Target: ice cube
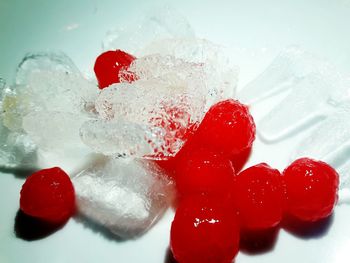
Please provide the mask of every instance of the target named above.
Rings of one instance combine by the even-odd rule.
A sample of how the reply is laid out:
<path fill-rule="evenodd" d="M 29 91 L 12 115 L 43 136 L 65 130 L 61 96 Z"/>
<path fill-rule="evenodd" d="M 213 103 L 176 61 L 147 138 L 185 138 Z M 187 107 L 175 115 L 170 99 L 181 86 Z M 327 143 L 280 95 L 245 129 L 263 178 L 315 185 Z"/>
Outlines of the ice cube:
<path fill-rule="evenodd" d="M 223 93 L 220 89 L 224 86 L 219 82 L 214 82 L 216 72 L 207 69 L 210 67 L 203 63 L 188 62 L 170 55 L 153 54 L 138 58 L 131 65 L 127 71 L 121 73 L 122 83 L 113 85 L 106 89 L 102 90 L 97 99 L 95 107 L 101 118 L 109 121 L 114 120 L 121 120 L 130 123 L 134 123 L 142 127 L 147 127 L 148 132 L 153 128 L 164 129 L 163 140 L 156 134 L 152 135 L 156 142 L 164 141 L 164 144 L 156 149 L 153 148 L 148 154 L 152 154 L 152 152 L 158 152 L 157 158 L 172 156 L 177 153 L 185 141 L 186 134 L 189 128 L 194 129 L 198 126 L 205 113 L 212 103 L 222 99 Z M 137 80 L 131 83 L 127 83 L 128 75 L 131 72 L 137 76 Z M 235 85 L 231 83 L 227 85 Z M 127 75 L 125 78 L 123 74 Z"/>
<path fill-rule="evenodd" d="M 340 190 L 341 190 L 345 189 L 350 190 L 350 161 L 347 161 L 346 163 L 337 169 L 338 172 L 340 176 Z"/>
<path fill-rule="evenodd" d="M 22 133 L 10 131 L 7 127 L 4 126 L 1 117 L 0 119 L 0 167 L 9 168 L 14 168 L 29 169 L 35 167 L 37 163 L 36 146 L 32 140 L 30 139 L 28 135 Z"/>
<path fill-rule="evenodd" d="M 325 161 L 338 170 L 341 178 L 341 188 L 347 187 L 349 188 L 350 184 L 349 179 L 350 173 L 348 169 L 350 164 L 349 160 L 350 146 L 350 133 L 349 135 L 350 123 L 349 117 L 350 111 L 350 102 L 342 104 L 334 113 L 330 115 L 319 125 L 314 128 L 297 146 L 293 158 L 304 157 L 305 156 Z"/>
<path fill-rule="evenodd" d="M 32 112 L 23 117 L 23 129 L 41 150 L 51 152 L 57 152 L 63 155 L 71 154 L 78 151 L 88 151 L 88 148 L 81 142 L 79 134 L 79 130 L 82 124 L 82 123 L 87 120 L 80 115 L 71 113 L 50 111 L 42 111 L 38 112 Z"/>
<path fill-rule="evenodd" d="M 76 68 L 69 58 L 63 54 L 55 53 L 40 53 L 36 54 L 31 54 L 24 58 L 17 70 L 16 82 L 17 84 L 8 89 L 2 100 L 3 102 L 3 117 L 5 126 L 14 131 L 20 131 L 22 128 L 22 117 L 30 113 L 40 111 L 53 111 L 62 112 L 81 113 L 94 112 L 94 101 L 98 93 L 97 87 L 92 83 L 84 78 Z"/>
<path fill-rule="evenodd" d="M 42 52 L 38 53 L 30 53 L 26 55 L 20 63 L 17 68 L 16 79 L 16 85 L 26 85 L 31 75 L 36 72 L 59 72 L 67 74 L 80 74 L 79 70 L 68 56 L 61 52 Z"/>
<path fill-rule="evenodd" d="M 293 134 L 301 131 L 307 127 L 309 127 L 318 122 L 326 117 L 329 111 L 332 111 L 332 107 L 327 102 L 330 98 L 330 93 L 332 92 L 332 88 L 339 88 L 337 87 L 333 87 L 333 83 L 327 81 L 320 76 L 311 74 L 306 77 L 299 82 L 295 84 L 295 86 L 288 96 L 285 98 L 257 123 L 258 132 L 265 141 L 272 142 L 277 141 Z"/>
<path fill-rule="evenodd" d="M 131 84 L 122 84 L 114 85 L 102 91 L 96 101 L 96 108 L 102 118 L 106 120 L 122 120 L 130 123 L 134 123 L 143 127 L 159 128 L 165 130 L 165 134 L 161 133 L 165 143 L 161 148 L 163 148 L 162 153 L 165 156 L 170 156 L 175 154 L 181 147 L 184 142 L 184 137 L 187 130 L 191 125 L 196 125 L 201 119 L 204 113 L 205 99 L 200 94 L 200 90 L 197 91 L 198 95 L 186 92 L 186 86 L 170 86 L 166 83 L 152 80 L 150 81 L 138 81 Z M 159 137 L 158 128 L 153 130 L 158 132 L 153 137 Z M 155 140 L 162 141 L 162 137 Z"/>
<path fill-rule="evenodd" d="M 172 8 L 165 7 L 156 10 L 142 18 L 141 18 L 139 22 L 130 23 L 126 26 L 117 28 L 108 32 L 107 35 L 103 41 L 103 50 L 112 50 L 121 49 L 137 56 L 141 54 L 143 48 L 152 42 L 156 40 L 170 38 L 189 38 L 194 37 L 194 32 L 186 19 Z"/>
<path fill-rule="evenodd" d="M 159 148 L 163 143 L 163 130 L 158 128 L 143 126 L 135 123 L 122 120 L 114 120 L 110 121 L 106 120 L 97 119 L 87 121 L 80 127 L 80 135 L 83 142 L 96 152 L 117 157 L 125 156 L 142 157 L 146 155 L 152 155 L 156 154 L 155 150 Z"/>
<path fill-rule="evenodd" d="M 36 146 L 29 136 L 20 131 L 11 131 L 5 124 L 9 121 L 6 117 L 6 109 L 11 102 L 11 100 L 7 100 L 3 101 L 4 97 L 8 96 L 11 91 L 6 85 L 4 80 L 0 79 L 0 166 L 7 168 L 21 168 L 25 169 L 32 168 L 36 166 Z"/>
<path fill-rule="evenodd" d="M 130 238 L 138 236 L 147 231 L 162 215 L 167 208 L 172 197 L 172 182 L 165 178 L 161 170 L 152 162 L 144 160 L 118 159 L 113 159 L 101 158 L 97 163 L 91 163 L 90 167 L 84 170 L 72 179 L 76 193 L 78 211 L 84 216 L 104 226 L 118 236 L 125 238 Z"/>
<path fill-rule="evenodd" d="M 281 52 L 263 72 L 241 90 L 238 95 L 238 99 L 245 103 L 249 104 L 257 102 L 279 93 L 293 88 L 303 78 L 310 74 L 318 74 L 325 75 L 334 74 L 336 71 L 329 63 L 311 53 L 296 47 L 289 47 Z"/>
<path fill-rule="evenodd" d="M 335 67 L 311 54 L 303 51 L 293 49 L 282 54 L 256 79 L 241 91 L 238 97 L 246 102 L 250 102 L 270 97 L 274 94 L 283 91 L 288 91 L 280 103 L 275 106 L 258 122 L 257 126 L 259 135 L 267 142 L 273 142 L 281 140 L 314 125 L 325 118 L 339 105 L 345 100 L 349 98 L 350 84 L 350 80 L 348 76 L 338 71 Z"/>

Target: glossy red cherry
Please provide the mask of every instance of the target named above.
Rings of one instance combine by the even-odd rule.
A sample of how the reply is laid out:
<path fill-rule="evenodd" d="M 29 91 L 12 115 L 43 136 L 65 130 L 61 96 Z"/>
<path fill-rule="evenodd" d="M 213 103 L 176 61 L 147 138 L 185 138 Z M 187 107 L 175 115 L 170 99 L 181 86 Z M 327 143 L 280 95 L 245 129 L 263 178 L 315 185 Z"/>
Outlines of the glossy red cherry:
<path fill-rule="evenodd" d="M 75 192 L 71 181 L 68 175 L 64 171 L 57 167 L 45 169 L 36 172 L 27 178 L 21 189 L 20 208 L 25 214 L 48 222 L 57 224 L 65 222 L 69 217 L 73 215 L 75 211 Z"/>
<path fill-rule="evenodd" d="M 283 173 L 283 177 L 286 189 L 286 194 L 287 214 L 295 217 L 303 221 L 313 222 L 327 217 L 331 214 L 338 199 L 338 194 L 339 176 L 335 170 L 326 163 L 308 158 L 302 158 L 295 161 L 286 168 Z"/>
<path fill-rule="evenodd" d="M 130 65 L 135 59 L 135 57 L 121 50 L 117 50 L 113 51 L 107 51 L 98 56 L 95 62 L 94 69 L 96 77 L 98 81 L 99 87 L 101 89 L 108 87 L 112 84 L 120 82 L 120 78 L 119 73 L 121 69 L 127 69 Z M 130 82 L 135 79 L 131 76 Z"/>
<path fill-rule="evenodd" d="M 243 171 L 236 176 L 235 186 L 233 192 L 235 207 L 239 213 L 239 216 L 242 229 L 250 231 L 255 230 L 263 230 L 277 226 L 281 221 L 283 213 L 283 201 L 284 195 L 280 172 L 263 163 L 251 167 Z"/>
<path fill-rule="evenodd" d="M 199 144 L 216 152 L 221 152 L 229 156 L 240 153 L 247 148 L 251 147 L 255 137 L 255 129 L 256 131 L 254 120 L 250 114 L 247 106 L 242 104 L 238 100 L 228 99 L 229 100 L 222 101 L 212 106 L 206 114 L 195 135 L 196 139 Z"/>
<path fill-rule="evenodd" d="M 239 229 L 237 221 L 231 209 L 225 206 L 220 199 L 213 197 L 208 198 L 207 196 L 197 195 L 183 200 L 180 204 L 176 212 L 174 220 L 171 227 L 171 250 L 176 260 L 180 263 L 231 263 L 238 252 L 239 246 Z"/>

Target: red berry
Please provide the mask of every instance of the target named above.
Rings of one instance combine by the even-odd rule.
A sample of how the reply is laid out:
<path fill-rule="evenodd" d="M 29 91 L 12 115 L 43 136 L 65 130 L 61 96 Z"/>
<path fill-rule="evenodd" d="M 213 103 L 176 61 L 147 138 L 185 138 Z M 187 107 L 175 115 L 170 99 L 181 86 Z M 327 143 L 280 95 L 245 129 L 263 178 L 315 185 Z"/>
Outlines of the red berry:
<path fill-rule="evenodd" d="M 135 59 L 135 57 L 121 50 L 114 51 L 109 51 L 105 52 L 98 56 L 95 62 L 94 68 L 95 74 L 97 78 L 100 90 L 107 87 L 114 83 L 120 83 L 120 78 L 119 73 L 121 69 L 126 68 L 126 70 Z M 133 80 L 132 76 L 130 81 L 134 81 Z"/>
<path fill-rule="evenodd" d="M 240 153 L 245 149 L 251 147 L 255 137 L 255 126 L 254 121 L 249 112 L 248 107 L 233 99 L 228 99 L 212 106 L 206 114 L 195 135 L 197 141 L 205 147 L 209 148 L 217 152 L 222 152 L 230 156 Z"/>
<path fill-rule="evenodd" d="M 283 173 L 283 177 L 285 182 L 286 192 L 287 213 L 303 221 L 313 222 L 327 217 L 331 214 L 338 199 L 337 190 L 338 192 L 339 177 L 336 171 L 326 163 L 307 158 L 302 158 L 295 161 L 286 168 Z"/>
<path fill-rule="evenodd" d="M 64 171 L 57 167 L 48 169 L 44 169 L 36 172 L 27 178 L 21 189 L 20 208 L 25 214 L 52 223 L 64 223 L 75 211 L 75 192 L 71 181 L 68 175 Z"/>
<path fill-rule="evenodd" d="M 250 231 L 253 230 L 262 230 L 274 227 L 280 223 L 283 213 L 283 193 L 282 181 L 280 173 L 278 170 L 272 168 L 264 163 L 262 163 L 251 167 L 243 171 L 236 176 L 236 181 L 233 194 L 235 207 L 239 213 L 240 220 L 242 229 Z"/>
<path fill-rule="evenodd" d="M 213 197 L 208 198 L 207 196 L 200 195 L 182 200 L 176 212 L 171 228 L 171 249 L 174 256 L 179 263 L 231 263 L 238 251 L 239 245 L 239 228 L 234 214 L 222 204 L 221 200 Z"/>
<path fill-rule="evenodd" d="M 182 196 L 193 194 L 207 193 L 224 195 L 229 193 L 235 178 L 235 172 L 230 160 L 220 154 L 215 153 L 207 149 L 195 148 L 190 151 L 182 152 L 176 167 L 176 184 L 179 194 Z M 185 150 L 189 148 L 190 147 L 186 147 Z"/>
<path fill-rule="evenodd" d="M 239 172 L 244 166 L 247 162 L 250 156 L 252 151 L 252 147 L 250 147 L 243 150 L 243 151 L 230 157 L 230 159 L 234 168 L 236 172 Z"/>

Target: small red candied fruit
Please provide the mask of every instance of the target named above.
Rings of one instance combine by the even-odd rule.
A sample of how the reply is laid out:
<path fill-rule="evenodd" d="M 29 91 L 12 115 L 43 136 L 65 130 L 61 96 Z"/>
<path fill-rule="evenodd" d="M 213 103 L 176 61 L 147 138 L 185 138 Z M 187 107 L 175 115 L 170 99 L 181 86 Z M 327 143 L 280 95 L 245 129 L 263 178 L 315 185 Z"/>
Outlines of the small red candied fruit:
<path fill-rule="evenodd" d="M 225 193 L 229 194 L 235 178 L 235 172 L 230 160 L 219 153 L 211 152 L 213 151 L 206 149 L 196 148 L 181 154 L 176 169 L 176 185 L 180 196 L 184 196 L 192 194 L 199 194 L 201 193 L 225 195 Z"/>
<path fill-rule="evenodd" d="M 286 213 L 291 216 L 306 222 L 313 222 L 330 216 L 338 199 L 337 190 L 338 192 L 339 177 L 336 171 L 326 163 L 308 158 L 300 158 L 288 166 L 283 173 L 283 177 L 286 189 Z"/>
<path fill-rule="evenodd" d="M 36 172 L 27 178 L 21 189 L 20 204 L 20 208 L 24 213 L 28 215 L 50 223 L 58 224 L 63 223 L 73 215 L 75 211 L 75 194 L 73 185 L 68 175 L 61 169 L 57 167 L 45 169 Z"/>
<path fill-rule="evenodd" d="M 254 121 L 250 114 L 247 106 L 242 104 L 238 100 L 228 99 L 229 100 L 222 101 L 212 106 L 206 114 L 198 129 L 196 134 L 194 135 L 197 141 L 205 147 L 209 148 L 217 152 L 222 152 L 230 156 L 240 153 L 245 149 L 251 147 L 255 137 L 255 133 L 256 129 Z"/>
<path fill-rule="evenodd" d="M 100 89 L 104 89 L 112 84 L 120 82 L 120 78 L 119 73 L 121 69 L 126 68 L 126 70 L 135 59 L 135 57 L 121 50 L 116 50 L 114 51 L 107 51 L 98 56 L 95 62 L 94 69 L 96 77 L 98 81 L 99 87 Z M 130 75 L 130 83 L 135 79 Z"/>
<path fill-rule="evenodd" d="M 248 231 L 261 230 L 265 230 L 277 226 L 281 221 L 283 213 L 283 195 L 284 193 L 282 183 L 281 175 L 279 171 L 262 162 L 243 171 L 237 175 L 235 185 L 233 189 L 233 201 L 239 214 L 240 222 L 242 230 Z"/>
<path fill-rule="evenodd" d="M 244 150 L 237 154 L 234 154 L 234 155 L 230 157 L 230 159 L 234 168 L 237 173 L 242 170 L 242 169 L 247 162 L 250 156 L 252 151 L 252 147 L 251 147 L 244 149 Z"/>
<path fill-rule="evenodd" d="M 203 195 L 196 195 L 182 200 L 176 212 L 171 228 L 170 246 L 175 259 L 180 263 L 231 263 L 238 252 L 239 246 L 239 227 L 234 213 L 223 204 L 220 199 L 211 196 L 210 198 Z"/>

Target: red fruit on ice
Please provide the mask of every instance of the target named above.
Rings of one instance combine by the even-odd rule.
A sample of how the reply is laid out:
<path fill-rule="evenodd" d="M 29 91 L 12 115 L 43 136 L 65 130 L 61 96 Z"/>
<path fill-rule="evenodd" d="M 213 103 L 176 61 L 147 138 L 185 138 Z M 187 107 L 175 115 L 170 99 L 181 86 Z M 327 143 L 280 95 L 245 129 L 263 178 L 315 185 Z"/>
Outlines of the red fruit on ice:
<path fill-rule="evenodd" d="M 318 161 L 308 158 L 302 158 L 295 161 L 286 168 L 283 173 L 283 177 L 286 189 L 286 204 L 287 214 L 295 217 L 303 221 L 313 222 L 327 217 L 331 214 L 338 199 L 337 190 L 338 192 L 339 177 L 336 171 L 330 166 L 322 161 Z"/>
<path fill-rule="evenodd" d="M 235 206 L 239 214 L 242 229 L 250 231 L 253 230 L 263 230 L 277 226 L 281 221 L 283 213 L 283 197 L 284 191 L 283 191 L 281 175 L 279 171 L 270 167 L 265 162 L 251 167 L 243 171 L 236 176 L 236 181 L 233 194 Z"/>
<path fill-rule="evenodd" d="M 176 184 L 179 194 L 182 196 L 193 194 L 207 193 L 224 195 L 229 193 L 235 178 L 235 172 L 230 160 L 222 155 L 223 154 L 213 152 L 207 149 L 195 148 L 190 151 L 182 152 L 178 159 L 176 170 Z M 187 151 L 188 146 L 183 149 Z"/>
<path fill-rule="evenodd" d="M 162 114 L 157 115 L 149 120 L 151 125 L 162 128 L 164 132 L 164 144 L 161 150 L 173 154 L 178 150 L 178 143 L 183 140 L 186 141 L 192 131 L 193 124 L 191 122 L 191 117 L 189 113 L 185 110 L 176 106 L 162 105 Z M 164 154 L 161 152 L 155 155 L 159 158 L 164 158 Z"/>
<path fill-rule="evenodd" d="M 127 69 L 130 65 L 135 59 L 135 57 L 121 50 L 117 50 L 113 51 L 107 51 L 98 56 L 95 62 L 94 68 L 95 74 L 97 78 L 100 90 L 107 87 L 114 83 L 120 83 L 120 78 L 119 73 L 121 69 Z M 134 80 L 132 76 L 131 77 L 130 82 Z"/>
<path fill-rule="evenodd" d="M 57 223 L 57 224 L 65 222 L 75 211 L 75 192 L 71 181 L 68 175 L 64 171 L 57 167 L 45 169 L 36 172 L 27 178 L 21 189 L 20 208 L 25 214 L 52 223 Z"/>
<path fill-rule="evenodd" d="M 255 124 L 253 119 L 249 112 L 248 107 L 233 99 L 228 99 L 212 106 L 206 114 L 195 135 L 197 141 L 202 144 L 203 147 L 209 148 L 217 152 L 222 152 L 230 156 L 240 153 L 245 149 L 251 147 L 255 137 Z"/>
<path fill-rule="evenodd" d="M 217 198 L 198 195 L 183 200 L 180 204 L 176 212 L 171 228 L 171 239 L 170 243 L 172 252 L 176 260 L 180 263 L 231 263 L 238 251 L 239 245 L 239 228 L 234 214 Z"/>

